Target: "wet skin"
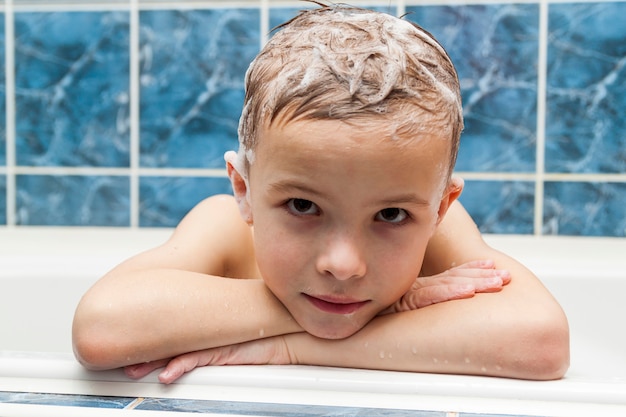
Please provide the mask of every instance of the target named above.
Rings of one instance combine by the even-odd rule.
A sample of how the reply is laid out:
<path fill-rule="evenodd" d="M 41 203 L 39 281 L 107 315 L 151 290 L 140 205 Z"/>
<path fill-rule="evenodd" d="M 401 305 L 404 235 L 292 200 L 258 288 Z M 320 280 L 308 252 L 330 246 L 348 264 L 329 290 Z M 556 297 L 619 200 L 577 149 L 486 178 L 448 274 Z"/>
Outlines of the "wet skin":
<path fill-rule="evenodd" d="M 363 129 L 338 121 L 297 121 L 262 131 L 249 174 L 249 201 L 254 229 L 256 255 L 260 271 L 268 287 L 288 309 L 305 331 L 322 338 L 345 338 L 356 332 L 380 312 L 400 298 L 409 288 L 419 274 L 427 244 L 447 206 L 446 173 L 449 152 L 448 141 L 432 137 L 391 139 L 382 132 Z"/>

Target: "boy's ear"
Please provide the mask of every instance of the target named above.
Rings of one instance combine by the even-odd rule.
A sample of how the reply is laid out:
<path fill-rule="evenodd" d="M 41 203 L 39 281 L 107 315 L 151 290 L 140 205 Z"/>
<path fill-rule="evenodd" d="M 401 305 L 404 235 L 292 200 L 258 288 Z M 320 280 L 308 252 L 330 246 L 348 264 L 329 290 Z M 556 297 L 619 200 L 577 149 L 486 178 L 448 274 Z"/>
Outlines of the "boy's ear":
<path fill-rule="evenodd" d="M 237 170 L 231 162 L 227 162 L 227 173 L 232 186 L 235 199 L 237 201 L 240 213 L 245 222 L 252 226 L 252 213 L 249 198 L 247 179 Z"/>
<path fill-rule="evenodd" d="M 438 210 L 438 214 L 437 225 L 442 221 L 449 208 L 452 204 L 461 194 L 464 187 L 464 181 L 461 177 L 451 176 L 450 182 L 446 191 L 445 191 Z"/>

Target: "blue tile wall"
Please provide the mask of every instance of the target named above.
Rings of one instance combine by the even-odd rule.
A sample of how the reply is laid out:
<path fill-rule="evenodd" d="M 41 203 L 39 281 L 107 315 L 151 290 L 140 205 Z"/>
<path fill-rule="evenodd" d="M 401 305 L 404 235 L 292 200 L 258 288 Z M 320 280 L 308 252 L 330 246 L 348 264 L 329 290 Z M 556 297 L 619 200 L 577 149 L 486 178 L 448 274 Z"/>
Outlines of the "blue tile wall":
<path fill-rule="evenodd" d="M 6 89 L 5 66 L 1 64 L 0 69 L 0 166 L 6 165 Z M 5 30 L 4 13 L 0 13 L 0 62 L 5 63 Z"/>
<path fill-rule="evenodd" d="M 222 168 L 224 164 L 223 156 L 225 151 L 237 148 L 237 126 L 244 98 L 243 79 L 249 63 L 259 51 L 260 45 L 259 9 L 222 9 L 208 10 L 171 10 L 143 11 L 140 16 L 141 42 L 141 70 L 140 77 L 141 111 L 140 116 L 141 138 L 141 165 L 148 167 L 165 167 Z"/>
<path fill-rule="evenodd" d="M 14 3 L 10 10 L 0 3 L 0 56 L 4 65 L 0 65 L 0 225 L 51 225 L 146 227 L 174 226 L 190 208 L 207 195 L 231 191 L 223 170 L 223 152 L 237 147 L 237 125 L 243 98 L 243 74 L 268 34 L 266 30 L 290 19 L 302 7 L 312 7 L 299 1 L 274 3 L 251 0 L 229 7 L 222 1 L 187 2 L 184 8 L 173 2 L 64 3 Z M 367 7 L 402 15 L 431 31 L 448 50 L 460 74 L 466 124 L 456 170 L 467 180 L 461 200 L 484 232 L 512 234 L 550 234 L 588 236 L 626 236 L 626 70 L 626 2 L 549 2 L 454 3 L 436 0 L 425 5 L 413 0 L 367 1 Z M 14 27 L 5 38 L 5 27 Z"/>
<path fill-rule="evenodd" d="M 535 170 L 538 34 L 538 4 L 508 5 L 429 6 L 407 7 L 408 18 L 430 31 L 446 48 L 457 69 L 461 83 L 464 108 L 465 128 L 460 148 L 457 169 L 461 171 L 496 172 L 530 172 Z"/>
<path fill-rule="evenodd" d="M 86 226 L 129 226 L 129 181 L 128 177 L 96 175 L 89 176 L 69 175 L 18 175 L 16 179 L 17 189 L 17 224 L 23 225 Z"/>
<path fill-rule="evenodd" d="M 49 13 L 28 12 L 15 14 L 15 68 L 16 148 L 17 164 L 21 166 L 68 166 L 129 167 L 129 57 L 128 42 L 129 30 L 128 13 L 108 12 L 67 12 Z"/>
<path fill-rule="evenodd" d="M 463 198 L 464 206 L 472 215 L 474 221 L 486 232 L 498 234 L 532 234 L 534 223 L 534 183 L 523 181 L 476 181 L 467 181 L 463 192 L 468 198 Z M 499 208 L 495 211 L 493 207 Z"/>
<path fill-rule="evenodd" d="M 546 182 L 545 187 L 546 194 L 544 216 L 544 233 L 551 234 L 581 234 L 587 236 L 611 236 L 615 235 L 626 236 L 626 217 L 624 213 L 624 196 L 626 196 L 626 183 L 620 183 L 564 182 Z"/>
<path fill-rule="evenodd" d="M 626 173 L 626 118 L 623 113 L 626 106 L 626 3 L 622 2 L 605 3 L 557 4 L 550 5 L 547 102 L 547 124 L 546 169 L 551 172 L 586 173 L 591 172 Z"/>
<path fill-rule="evenodd" d="M 151 227 L 167 226 L 174 227 L 186 213 L 190 209 L 189 202 L 199 201 L 209 195 L 231 193 L 230 181 L 225 177 L 142 177 L 140 184 L 140 226 Z"/>

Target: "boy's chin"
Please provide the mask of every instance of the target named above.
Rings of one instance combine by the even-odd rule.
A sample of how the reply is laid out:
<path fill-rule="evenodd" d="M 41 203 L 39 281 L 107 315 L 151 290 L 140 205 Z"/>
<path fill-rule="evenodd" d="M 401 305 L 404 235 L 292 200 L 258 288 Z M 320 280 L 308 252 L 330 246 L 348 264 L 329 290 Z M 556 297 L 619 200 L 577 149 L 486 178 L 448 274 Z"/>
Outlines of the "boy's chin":
<path fill-rule="evenodd" d="M 358 332 L 363 326 L 358 326 L 355 324 L 352 326 L 348 326 L 344 325 L 340 326 L 328 326 L 312 325 L 308 324 L 302 325 L 301 323 L 301 327 L 308 333 L 316 337 L 324 339 L 331 339 L 336 340 L 348 338 Z"/>

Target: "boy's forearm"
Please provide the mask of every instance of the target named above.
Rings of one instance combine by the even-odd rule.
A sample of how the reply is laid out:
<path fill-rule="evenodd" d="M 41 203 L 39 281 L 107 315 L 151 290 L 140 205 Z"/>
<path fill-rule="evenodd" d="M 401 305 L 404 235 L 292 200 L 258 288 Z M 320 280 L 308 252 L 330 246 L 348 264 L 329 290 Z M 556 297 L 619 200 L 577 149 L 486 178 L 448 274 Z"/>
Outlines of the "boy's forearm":
<path fill-rule="evenodd" d="M 301 364 L 419 372 L 447 373 L 496 376 L 529 379 L 554 379 L 562 377 L 568 366 L 567 339 L 567 329 L 563 329 L 558 320 L 542 320 L 535 316 L 528 318 L 520 311 L 502 309 L 489 312 L 489 306 L 480 307 L 480 298 L 497 297 L 500 294 L 478 296 L 474 299 L 457 301 L 435 305 L 423 309 L 377 317 L 358 333 L 344 340 L 324 340 L 302 333 L 287 336 L 290 353 Z M 521 317 L 513 320 L 511 314 Z"/>
<path fill-rule="evenodd" d="M 73 340 L 76 357 L 89 369 L 108 369 L 175 356 L 186 352 L 243 342 L 260 338 L 300 331 L 300 327 L 278 300 L 274 297 L 261 280 L 248 280 L 228 279 L 183 271 L 167 269 L 132 271 L 112 284 L 98 288 L 99 283 L 86 295 L 77 308 L 73 328 Z"/>

